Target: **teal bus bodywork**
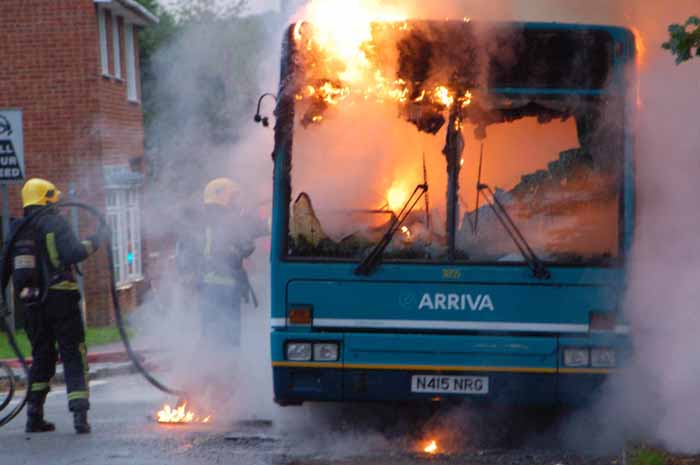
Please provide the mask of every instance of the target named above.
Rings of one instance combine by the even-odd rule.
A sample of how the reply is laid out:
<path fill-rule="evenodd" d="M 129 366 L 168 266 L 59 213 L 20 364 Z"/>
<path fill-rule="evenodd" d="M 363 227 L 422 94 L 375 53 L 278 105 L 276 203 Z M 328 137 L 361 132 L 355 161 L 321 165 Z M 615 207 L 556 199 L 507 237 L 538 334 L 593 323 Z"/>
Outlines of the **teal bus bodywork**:
<path fill-rule="evenodd" d="M 513 29 L 529 31 L 598 31 L 610 36 L 612 64 L 605 86 L 595 89 L 501 87 L 488 89 L 489 95 L 540 96 L 544 98 L 617 98 L 624 102 L 624 142 L 620 159 L 619 251 L 617 259 L 604 264 L 545 263 L 551 276 L 547 279 L 536 278 L 525 263 L 473 263 L 453 256 L 434 260 L 385 259 L 372 274 L 364 276 L 355 273 L 359 259 L 326 260 L 289 255 L 290 207 L 292 200 L 292 140 L 294 133 L 294 42 L 291 28 L 284 46 L 281 83 L 276 114 L 274 161 L 274 199 L 271 260 L 271 351 L 275 401 L 284 406 L 310 401 L 418 401 L 459 398 L 508 403 L 541 404 L 577 404 L 588 400 L 622 361 L 628 346 L 628 328 L 621 314 L 621 300 L 625 286 L 625 267 L 634 229 L 634 175 L 633 146 L 629 131 L 634 105 L 627 100 L 632 84 L 628 65 L 635 60 L 635 39 L 629 30 L 616 27 L 534 23 L 512 23 Z M 286 350 L 291 343 L 337 343 L 339 350 L 336 361 L 291 360 Z M 615 352 L 614 366 L 592 366 L 591 355 L 597 348 Z M 579 348 L 588 353 L 588 362 L 579 360 L 570 367 L 565 364 L 564 351 Z M 295 324 L 290 320 L 290 312 L 299 309 L 310 311 L 311 321 Z"/>

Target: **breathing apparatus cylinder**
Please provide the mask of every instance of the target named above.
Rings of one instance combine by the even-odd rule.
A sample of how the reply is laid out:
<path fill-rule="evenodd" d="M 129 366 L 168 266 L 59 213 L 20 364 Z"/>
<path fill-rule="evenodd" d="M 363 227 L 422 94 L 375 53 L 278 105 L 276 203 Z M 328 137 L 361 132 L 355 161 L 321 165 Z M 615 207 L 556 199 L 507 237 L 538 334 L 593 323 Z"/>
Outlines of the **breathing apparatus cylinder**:
<path fill-rule="evenodd" d="M 44 254 L 40 252 L 40 242 L 36 240 L 36 231 L 32 225 L 28 225 L 24 230 L 19 233 L 13 249 L 9 251 L 11 258 L 11 269 L 13 286 L 22 303 L 26 306 L 33 306 L 41 303 L 44 299 L 49 282 L 48 275 L 48 268 L 44 258 Z"/>

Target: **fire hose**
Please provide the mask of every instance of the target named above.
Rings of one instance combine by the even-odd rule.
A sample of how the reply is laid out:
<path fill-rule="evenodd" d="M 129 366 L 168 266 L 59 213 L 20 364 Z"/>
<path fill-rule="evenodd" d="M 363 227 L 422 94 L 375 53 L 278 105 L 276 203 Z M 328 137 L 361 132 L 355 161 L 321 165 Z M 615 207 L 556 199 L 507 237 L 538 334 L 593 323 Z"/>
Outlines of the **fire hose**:
<path fill-rule="evenodd" d="M 127 332 L 117 293 L 115 276 L 113 251 L 111 241 L 111 234 L 107 234 L 105 245 L 110 273 L 110 293 L 113 306 L 116 325 L 128 357 L 139 373 L 153 386 L 164 393 L 176 396 L 184 395 L 182 391 L 168 387 L 154 377 L 143 364 L 133 349 Z M 69 201 L 51 204 L 41 208 L 24 218 L 6 242 L 0 270 L 0 291 L 4 291 L 9 283 L 11 266 L 11 256 L 10 252 L 23 231 L 30 225 L 41 217 L 58 208 L 79 208 L 84 210 L 94 217 L 105 231 L 111 231 L 103 214 L 95 207 L 79 202 Z M 8 326 L 5 318 L 0 315 L 0 329 L 6 333 L 11 347 L 17 357 L 29 383 L 29 367 L 17 343 L 12 330 Z M 0 427 L 4 426 L 17 416 L 26 404 L 30 390 L 28 385 L 23 400 L 8 413 L 0 419 Z M 10 404 L 14 393 L 14 378 L 10 383 L 11 387 L 0 411 Z M 2 296 L 2 304 L 4 308 L 8 308 L 4 292 L 0 292 Z M 42 302 L 46 297 L 48 290 L 48 284 L 42 290 Z"/>
<path fill-rule="evenodd" d="M 4 374 L 4 377 L 8 380 L 7 393 L 3 400 L 0 404 L 0 411 L 4 410 L 11 401 L 14 396 L 16 385 L 13 369 L 6 363 L 0 361 L 0 369 Z M 3 374 L 0 372 L 1 377 Z"/>

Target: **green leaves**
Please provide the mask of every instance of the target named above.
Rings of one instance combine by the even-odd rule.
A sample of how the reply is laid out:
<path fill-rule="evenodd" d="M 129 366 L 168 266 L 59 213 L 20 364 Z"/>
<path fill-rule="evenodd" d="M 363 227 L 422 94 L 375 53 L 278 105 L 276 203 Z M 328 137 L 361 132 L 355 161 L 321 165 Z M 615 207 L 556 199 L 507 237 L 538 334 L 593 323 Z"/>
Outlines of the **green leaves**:
<path fill-rule="evenodd" d="M 186 23 L 191 23 L 195 22 L 204 23 L 212 22 L 218 20 L 225 20 L 239 16 L 246 9 L 248 0 L 237 0 L 232 2 L 222 3 L 215 0 L 181 0 L 173 6 L 174 10 L 179 22 Z"/>
<path fill-rule="evenodd" d="M 669 26 L 670 40 L 661 45 L 664 49 L 669 50 L 676 56 L 676 63 L 679 64 L 689 60 L 695 56 L 700 56 L 700 17 L 696 16 L 691 16 L 684 25 L 678 24 L 673 24 Z"/>

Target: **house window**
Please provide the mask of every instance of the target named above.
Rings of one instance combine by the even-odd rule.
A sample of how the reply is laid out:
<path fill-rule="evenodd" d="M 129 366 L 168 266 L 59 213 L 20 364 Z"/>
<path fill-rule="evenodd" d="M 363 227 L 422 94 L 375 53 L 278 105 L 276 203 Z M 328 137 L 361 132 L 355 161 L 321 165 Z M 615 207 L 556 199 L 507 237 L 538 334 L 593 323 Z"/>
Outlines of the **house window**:
<path fill-rule="evenodd" d="M 132 188 L 120 188 L 118 189 L 108 189 L 107 194 L 107 219 L 112 232 L 112 246 L 114 258 L 114 268 L 117 285 L 126 285 L 132 282 L 142 279 L 142 257 L 139 190 Z"/>
<path fill-rule="evenodd" d="M 109 62 L 107 38 L 107 28 L 105 10 L 101 8 L 98 8 L 98 22 L 99 38 L 100 54 L 102 74 L 105 76 L 109 76 Z"/>
<path fill-rule="evenodd" d="M 136 73 L 136 62 L 134 40 L 134 29 L 132 24 L 128 23 L 125 26 L 125 46 L 126 60 L 127 82 L 127 96 L 129 101 L 138 102 L 138 95 Z"/>
<path fill-rule="evenodd" d="M 119 17 L 113 14 L 112 17 L 113 43 L 114 65 L 114 74 L 117 79 L 122 79 L 121 58 L 121 45 L 120 38 Z"/>

